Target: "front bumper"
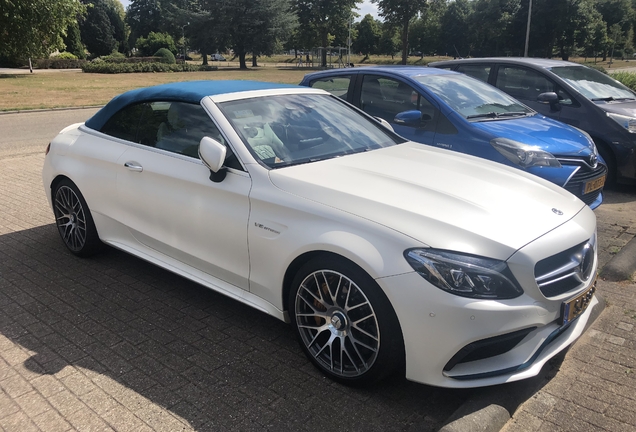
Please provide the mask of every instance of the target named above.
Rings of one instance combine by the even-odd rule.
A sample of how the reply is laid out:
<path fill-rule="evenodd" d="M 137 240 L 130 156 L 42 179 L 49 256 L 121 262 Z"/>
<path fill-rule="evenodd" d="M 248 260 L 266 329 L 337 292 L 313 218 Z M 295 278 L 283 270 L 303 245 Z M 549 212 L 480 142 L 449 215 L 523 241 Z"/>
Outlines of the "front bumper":
<path fill-rule="evenodd" d="M 407 379 L 435 386 L 462 388 L 488 386 L 524 379 L 537 375 L 545 363 L 576 340 L 583 332 L 598 301 L 594 296 L 584 313 L 566 326 L 560 326 L 561 305 L 590 288 L 594 280 L 593 276 L 570 291 L 548 298 L 542 294 L 535 280 L 534 269 L 537 262 L 593 238 L 595 231 L 595 219 L 592 211 L 585 207 L 576 217 L 516 252 L 508 261 L 509 267 L 523 288 L 524 295 L 511 300 L 486 300 L 458 297 L 434 287 L 415 272 L 377 279 L 391 302 L 400 322 L 405 345 Z M 452 359 L 468 345 L 491 338 L 518 332 L 523 336 L 513 346 L 485 358 L 467 359 L 453 364 Z M 592 275 L 596 274 L 597 259 L 595 253 Z"/>

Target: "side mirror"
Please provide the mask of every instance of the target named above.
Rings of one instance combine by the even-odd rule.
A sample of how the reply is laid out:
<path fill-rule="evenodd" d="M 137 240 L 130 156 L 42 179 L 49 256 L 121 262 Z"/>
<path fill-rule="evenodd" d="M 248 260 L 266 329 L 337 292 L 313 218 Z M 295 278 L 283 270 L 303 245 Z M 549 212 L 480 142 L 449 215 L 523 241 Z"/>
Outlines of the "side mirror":
<path fill-rule="evenodd" d="M 210 179 L 215 182 L 221 182 L 225 177 L 226 171 L 223 167 L 227 151 L 226 147 L 217 141 L 209 137 L 206 136 L 201 139 L 199 147 L 199 156 L 202 161 L 211 171 Z"/>
<path fill-rule="evenodd" d="M 554 92 L 544 92 L 546 93 L 542 93 L 537 96 L 537 101 L 541 103 L 548 104 L 553 108 L 557 108 L 559 100 L 558 95 Z"/>
<path fill-rule="evenodd" d="M 421 126 L 422 122 L 431 121 L 431 116 L 427 114 L 423 114 L 420 110 L 410 110 L 408 111 L 400 112 L 394 117 L 394 122 L 398 124 L 408 126 L 417 127 Z"/>

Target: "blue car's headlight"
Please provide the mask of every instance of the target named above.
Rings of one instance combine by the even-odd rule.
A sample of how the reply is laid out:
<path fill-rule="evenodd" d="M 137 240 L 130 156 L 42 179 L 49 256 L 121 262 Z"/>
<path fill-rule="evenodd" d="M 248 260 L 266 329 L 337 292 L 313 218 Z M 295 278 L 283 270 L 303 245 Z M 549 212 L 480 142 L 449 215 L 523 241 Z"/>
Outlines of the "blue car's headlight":
<path fill-rule="evenodd" d="M 489 143 L 506 158 L 515 164 L 525 168 L 536 166 L 555 167 L 560 168 L 561 164 L 552 154 L 537 147 L 525 144 L 505 138 L 494 138 Z"/>
<path fill-rule="evenodd" d="M 442 250 L 417 248 L 406 250 L 403 255 L 416 272 L 429 282 L 439 288 L 453 294 L 465 297 L 488 299 L 510 299 L 522 295 L 523 291 L 508 268 L 507 264 L 503 261 Z"/>

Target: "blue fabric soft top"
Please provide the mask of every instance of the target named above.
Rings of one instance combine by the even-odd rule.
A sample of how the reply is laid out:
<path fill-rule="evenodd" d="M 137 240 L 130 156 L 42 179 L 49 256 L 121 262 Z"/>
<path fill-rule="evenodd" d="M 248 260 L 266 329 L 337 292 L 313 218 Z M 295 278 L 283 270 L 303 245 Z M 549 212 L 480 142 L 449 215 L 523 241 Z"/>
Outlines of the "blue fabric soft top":
<path fill-rule="evenodd" d="M 132 90 L 119 95 L 114 98 L 92 117 L 85 122 L 86 127 L 96 130 L 100 130 L 110 117 L 126 106 L 142 102 L 159 101 L 177 101 L 193 103 L 198 103 L 207 96 L 245 91 L 296 87 L 298 86 L 254 81 L 218 81 L 193 81 L 172 83 Z"/>

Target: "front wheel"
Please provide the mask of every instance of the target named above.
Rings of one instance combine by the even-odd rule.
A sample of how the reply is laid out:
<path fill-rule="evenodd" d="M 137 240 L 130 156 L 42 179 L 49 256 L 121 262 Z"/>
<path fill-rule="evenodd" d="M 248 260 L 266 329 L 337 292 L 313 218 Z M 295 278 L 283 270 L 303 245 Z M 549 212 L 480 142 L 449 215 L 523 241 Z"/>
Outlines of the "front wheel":
<path fill-rule="evenodd" d="M 99 239 L 96 228 L 86 202 L 74 183 L 67 179 L 64 179 L 55 185 L 52 196 L 53 200 L 54 213 L 59 234 L 67 248 L 73 253 L 78 256 L 86 257 L 94 254 L 98 252 L 102 249 L 103 245 Z"/>
<path fill-rule="evenodd" d="M 403 363 L 404 351 L 401 332 L 397 318 L 388 300 L 375 281 L 354 264 L 333 258 L 314 260 L 303 266 L 294 279 L 289 301 L 292 322 L 304 351 L 310 360 L 331 379 L 348 384 L 365 384 L 374 382 L 394 372 Z"/>

